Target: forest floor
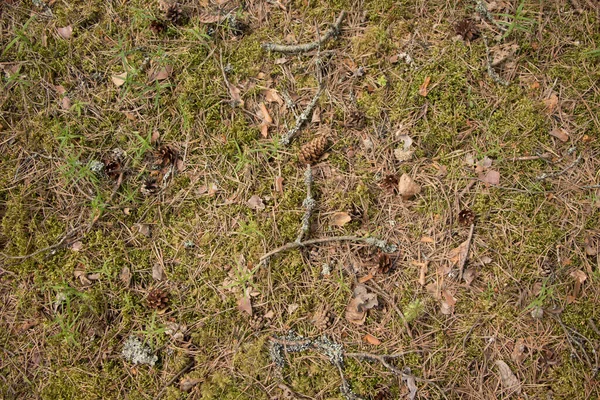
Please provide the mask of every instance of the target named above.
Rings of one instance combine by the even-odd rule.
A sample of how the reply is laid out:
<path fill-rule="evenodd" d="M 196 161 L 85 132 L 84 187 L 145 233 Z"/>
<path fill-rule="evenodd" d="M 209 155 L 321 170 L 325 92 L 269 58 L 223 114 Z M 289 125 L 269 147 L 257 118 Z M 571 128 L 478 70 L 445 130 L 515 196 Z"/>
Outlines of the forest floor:
<path fill-rule="evenodd" d="M 0 6 L 0 398 L 87 399 L 459 399 L 599 399 L 600 303 L 600 8 L 595 0 L 497 0 L 493 1 L 425 0 L 206 0 L 171 3 L 155 0 L 2 0 Z"/>

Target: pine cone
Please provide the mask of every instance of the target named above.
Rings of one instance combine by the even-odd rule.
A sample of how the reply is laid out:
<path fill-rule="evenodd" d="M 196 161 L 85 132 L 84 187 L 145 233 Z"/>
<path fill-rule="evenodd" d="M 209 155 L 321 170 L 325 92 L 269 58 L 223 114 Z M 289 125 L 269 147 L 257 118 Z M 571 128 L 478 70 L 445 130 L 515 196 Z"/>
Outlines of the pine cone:
<path fill-rule="evenodd" d="M 148 177 L 144 183 L 142 185 L 141 189 L 140 189 L 143 195 L 148 196 L 155 193 L 159 190 L 157 179 L 154 177 Z"/>
<path fill-rule="evenodd" d="M 383 274 L 388 274 L 392 272 L 393 271 L 394 263 L 390 256 L 387 254 L 383 253 L 379 253 L 378 258 L 378 273 Z"/>
<path fill-rule="evenodd" d="M 168 304 L 169 300 L 169 294 L 161 289 L 157 288 L 150 291 L 146 300 L 147 304 L 150 309 L 161 310 L 166 308 Z"/>
<path fill-rule="evenodd" d="M 398 176 L 394 174 L 391 174 L 384 177 L 380 184 L 382 188 L 383 188 L 390 191 L 397 189 L 399 183 Z"/>
<path fill-rule="evenodd" d="M 113 179 L 117 179 L 121 173 L 122 171 L 122 166 L 120 161 L 118 160 L 105 159 L 104 162 L 104 170 L 107 175 L 111 178 Z"/>
<path fill-rule="evenodd" d="M 458 219 L 459 224 L 466 226 L 468 226 L 472 225 L 475 221 L 475 215 L 473 211 L 469 209 L 464 209 L 459 212 Z"/>
<path fill-rule="evenodd" d="M 150 30 L 154 32 L 155 34 L 159 34 L 165 31 L 167 27 L 167 25 L 165 21 L 158 19 L 160 20 L 155 20 L 150 23 Z"/>
<path fill-rule="evenodd" d="M 327 148 L 329 144 L 329 138 L 326 136 L 319 136 L 301 147 L 299 155 L 299 161 L 303 164 L 312 164 L 316 163 L 323 154 Z"/>
<path fill-rule="evenodd" d="M 463 38 L 464 40 L 469 41 L 476 39 L 478 37 L 479 33 L 474 21 L 472 19 L 466 18 L 457 23 L 455 26 L 455 32 Z"/>
<path fill-rule="evenodd" d="M 182 22 L 184 17 L 182 8 L 176 3 L 169 5 L 166 10 L 165 15 L 166 19 L 175 25 L 176 25 Z"/>
<path fill-rule="evenodd" d="M 159 167 L 163 168 L 176 163 L 178 156 L 178 151 L 169 146 L 165 145 L 159 147 L 155 155 L 156 159 L 156 163 Z"/>
<path fill-rule="evenodd" d="M 328 307 L 324 307 L 314 313 L 311 321 L 318 331 L 323 331 L 327 329 L 331 326 L 331 316 L 327 308 Z"/>

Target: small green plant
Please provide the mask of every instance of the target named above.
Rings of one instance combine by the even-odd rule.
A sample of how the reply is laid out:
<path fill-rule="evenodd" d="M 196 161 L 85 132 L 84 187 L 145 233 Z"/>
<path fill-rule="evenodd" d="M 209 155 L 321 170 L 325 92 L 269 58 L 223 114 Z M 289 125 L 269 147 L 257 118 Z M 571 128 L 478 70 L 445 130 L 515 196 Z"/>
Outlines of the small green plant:
<path fill-rule="evenodd" d="M 553 295 L 553 289 L 547 286 L 548 280 L 549 279 L 545 279 L 542 284 L 539 294 L 532 301 L 527 307 L 529 309 L 534 309 L 539 307 L 543 307 L 547 299 Z"/>
<path fill-rule="evenodd" d="M 501 39 L 504 39 L 510 36 L 513 32 L 517 31 L 529 33 L 532 31 L 532 28 L 535 23 L 535 20 L 530 18 L 525 17 L 525 13 L 524 8 L 525 2 L 522 0 L 517 7 L 514 15 L 508 14 L 497 14 L 498 16 L 510 19 L 510 21 L 497 20 L 498 24 L 506 26 L 507 28 Z"/>

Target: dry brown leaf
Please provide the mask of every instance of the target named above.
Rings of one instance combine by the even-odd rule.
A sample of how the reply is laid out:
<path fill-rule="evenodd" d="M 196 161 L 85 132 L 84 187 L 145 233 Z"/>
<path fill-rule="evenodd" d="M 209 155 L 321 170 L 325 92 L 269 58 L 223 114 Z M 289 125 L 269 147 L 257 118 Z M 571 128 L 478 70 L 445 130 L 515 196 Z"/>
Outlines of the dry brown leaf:
<path fill-rule="evenodd" d="M 182 378 L 180 382 L 180 390 L 184 392 L 188 392 L 194 387 L 201 382 L 202 382 L 202 380 L 198 378 L 186 378 Z"/>
<path fill-rule="evenodd" d="M 569 139 L 569 135 L 567 131 L 563 128 L 554 128 L 551 132 L 550 130 L 550 135 L 554 137 L 563 142 L 567 142 Z"/>
<path fill-rule="evenodd" d="M 368 273 L 367 275 L 363 276 L 362 277 L 358 279 L 358 283 L 362 284 L 370 280 L 374 277 L 372 273 Z"/>
<path fill-rule="evenodd" d="M 424 81 L 419 88 L 419 92 L 418 90 L 419 95 L 423 96 L 423 97 L 427 96 L 428 92 L 428 87 L 430 83 L 432 77 L 428 76 L 424 79 Z"/>
<path fill-rule="evenodd" d="M 276 102 L 279 106 L 283 106 L 284 102 L 280 95 L 279 95 L 275 89 L 266 89 L 264 92 L 265 98 L 267 102 L 271 103 Z"/>
<path fill-rule="evenodd" d="M 425 286 L 426 282 L 426 275 L 428 268 L 428 263 L 421 263 L 420 271 L 419 275 L 419 279 L 418 281 L 421 286 Z"/>
<path fill-rule="evenodd" d="M 237 306 L 239 311 L 245 312 L 251 316 L 253 315 L 252 303 L 251 302 L 250 296 L 247 294 L 245 295 L 239 299 L 238 304 Z"/>
<path fill-rule="evenodd" d="M 66 110 L 70 109 L 71 105 L 71 101 L 69 97 L 65 96 L 61 99 L 61 105 L 62 109 Z"/>
<path fill-rule="evenodd" d="M 493 170 L 489 170 L 484 176 L 480 175 L 482 181 L 487 184 L 490 185 L 498 185 L 500 181 L 500 173 L 497 171 Z"/>
<path fill-rule="evenodd" d="M 344 212 L 337 212 L 332 215 L 331 221 L 331 225 L 335 226 L 342 227 L 352 220 L 351 216 L 348 213 Z"/>
<path fill-rule="evenodd" d="M 558 98 L 556 94 L 552 93 L 549 98 L 548 98 L 542 101 L 544 102 L 546 108 L 545 112 L 549 115 L 553 114 L 558 104 Z"/>
<path fill-rule="evenodd" d="M 478 274 L 475 268 L 468 268 L 464 271 L 463 275 L 463 279 L 465 280 L 467 286 L 471 286 L 470 285 L 476 278 Z"/>
<path fill-rule="evenodd" d="M 288 314 L 293 314 L 300 306 L 300 305 L 296 303 L 293 303 L 288 305 L 287 310 Z"/>
<path fill-rule="evenodd" d="M 217 15 L 205 13 L 201 13 L 198 18 L 199 22 L 206 24 L 220 23 L 221 21 L 225 20 L 228 16 L 228 14 L 225 14 Z"/>
<path fill-rule="evenodd" d="M 439 300 L 441 299 L 441 295 L 440 286 L 437 282 L 433 282 L 425 286 L 427 292 L 431 295 L 434 299 Z"/>
<path fill-rule="evenodd" d="M 345 316 L 348 321 L 354 324 L 363 325 L 367 315 L 367 311 L 378 305 L 377 296 L 373 293 L 368 293 L 366 286 L 360 284 L 355 287 L 353 296 L 346 308 Z"/>
<path fill-rule="evenodd" d="M 521 392 L 520 382 L 511 370 L 509 366 L 502 360 L 498 360 L 494 363 L 498 368 L 503 388 L 511 393 L 515 393 L 520 394 Z"/>
<path fill-rule="evenodd" d="M 399 148 L 398 148 L 394 150 L 394 156 L 398 161 L 403 162 L 411 160 L 413 156 L 414 152 L 414 151 L 410 150 L 406 150 Z"/>
<path fill-rule="evenodd" d="M 435 240 L 432 238 L 427 236 L 423 236 L 420 240 L 421 243 L 431 243 L 431 244 L 435 243 Z"/>
<path fill-rule="evenodd" d="M 82 250 L 83 248 L 83 243 L 80 241 L 75 241 L 70 247 L 72 251 L 78 252 Z"/>
<path fill-rule="evenodd" d="M 408 200 L 420 193 L 421 189 L 420 185 L 418 185 L 408 174 L 404 174 L 399 178 L 398 189 L 398 193 L 402 196 L 404 200 Z"/>
<path fill-rule="evenodd" d="M 467 259 L 468 255 L 470 240 L 466 240 L 459 245 L 459 246 L 455 248 L 450 251 L 448 257 L 450 264 L 450 269 L 458 266 L 459 268 L 464 265 Z"/>
<path fill-rule="evenodd" d="M 69 39 L 72 37 L 73 29 L 71 25 L 63 27 L 61 27 L 57 28 L 57 31 L 60 37 L 64 39 Z"/>
<path fill-rule="evenodd" d="M 275 179 L 275 183 L 274 185 L 276 192 L 283 194 L 283 186 L 284 178 L 280 176 L 277 176 Z"/>
<path fill-rule="evenodd" d="M 253 195 L 247 202 L 248 207 L 254 210 L 261 210 L 265 209 L 265 206 L 262 199 L 257 195 Z"/>
<path fill-rule="evenodd" d="M 131 286 L 130 285 L 132 276 L 129 267 L 125 266 L 124 266 L 121 271 L 119 277 L 121 281 L 127 287 Z"/>
<path fill-rule="evenodd" d="M 511 354 L 511 359 L 517 364 L 521 364 L 526 357 L 525 352 L 526 347 L 524 339 L 520 338 L 516 340 L 513 350 Z"/>
<path fill-rule="evenodd" d="M 590 234 L 588 232 L 584 238 L 584 246 L 586 255 L 590 256 L 594 256 L 598 255 L 599 251 L 599 244 L 597 240 Z"/>
<path fill-rule="evenodd" d="M 320 123 L 321 121 L 321 116 L 320 118 L 321 113 L 321 109 L 319 107 L 315 107 L 315 108 L 312 115 L 311 122 L 312 123 Z"/>
<path fill-rule="evenodd" d="M 135 224 L 134 226 L 137 231 L 141 234 L 147 237 L 150 237 L 151 235 L 151 228 L 150 224 L 145 224 L 141 223 L 139 224 Z"/>
<path fill-rule="evenodd" d="M 73 273 L 75 278 L 76 279 L 80 280 L 81 284 L 86 285 L 91 285 L 92 282 L 91 281 L 88 277 L 85 271 L 83 270 L 79 270 L 75 269 Z"/>
<path fill-rule="evenodd" d="M 269 124 L 273 123 L 273 120 L 270 115 L 264 103 L 260 101 L 259 106 L 260 110 L 264 121 Z"/>
<path fill-rule="evenodd" d="M 368 333 L 363 337 L 363 341 L 372 345 L 377 346 L 381 344 L 381 342 L 379 339 L 372 335 Z"/>
<path fill-rule="evenodd" d="M 122 86 L 125 82 L 127 77 L 127 72 L 124 72 L 124 73 L 112 76 L 111 79 L 114 84 L 118 87 Z"/>
<path fill-rule="evenodd" d="M 152 134 L 151 137 L 151 144 L 156 144 L 160 138 L 160 133 L 159 131 L 155 129 Z"/>
<path fill-rule="evenodd" d="M 153 265 L 152 272 L 152 276 L 154 280 L 156 280 L 161 281 L 166 279 L 166 274 L 163 267 L 162 263 L 158 262 L 157 262 Z"/>
<path fill-rule="evenodd" d="M 514 43 L 510 44 L 501 44 L 494 46 L 490 48 L 490 53 L 492 57 L 491 64 L 494 68 L 505 62 L 513 58 L 514 54 L 519 48 L 518 44 Z"/>
<path fill-rule="evenodd" d="M 260 126 L 261 137 L 266 138 L 264 139 L 268 138 L 269 124 L 265 122 L 262 122 Z"/>
<path fill-rule="evenodd" d="M 288 62 L 289 60 L 287 58 L 283 57 L 276 59 L 274 62 L 275 65 L 282 65 Z"/>
<path fill-rule="evenodd" d="M 570 276 L 574 278 L 577 282 L 581 284 L 585 282 L 587 279 L 587 275 L 581 270 L 577 270 L 570 273 Z"/>
<path fill-rule="evenodd" d="M 446 290 L 442 290 L 441 293 L 443 299 L 441 303 L 441 307 L 440 310 L 442 314 L 447 315 L 451 315 L 454 311 L 454 307 L 456 303 L 456 299 L 451 293 Z"/>
<path fill-rule="evenodd" d="M 229 91 L 230 96 L 232 100 L 232 106 L 235 107 L 239 107 L 243 108 L 244 104 L 244 102 L 241 97 L 241 93 L 240 89 L 228 82 L 227 83 L 227 84 Z"/>
<path fill-rule="evenodd" d="M 166 65 L 162 66 L 157 66 L 154 68 L 148 71 L 148 79 L 149 83 L 151 83 L 157 81 L 161 81 L 167 79 L 171 76 L 173 69 L 173 67 L 169 65 Z"/>

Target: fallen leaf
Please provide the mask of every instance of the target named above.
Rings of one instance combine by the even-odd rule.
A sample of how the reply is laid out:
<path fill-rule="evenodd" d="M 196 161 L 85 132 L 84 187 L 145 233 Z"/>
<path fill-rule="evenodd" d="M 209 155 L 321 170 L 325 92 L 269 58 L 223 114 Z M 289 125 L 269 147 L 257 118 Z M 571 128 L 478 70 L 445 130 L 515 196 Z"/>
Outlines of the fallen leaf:
<path fill-rule="evenodd" d="M 127 77 L 127 72 L 124 72 L 124 73 L 112 76 L 111 79 L 114 84 L 118 87 L 122 86 L 125 82 Z"/>
<path fill-rule="evenodd" d="M 86 272 L 83 270 L 74 270 L 73 274 L 74 274 L 75 279 L 79 279 L 82 284 L 85 285 L 91 285 L 91 283 L 92 283 L 90 279 L 88 279 Z"/>
<path fill-rule="evenodd" d="M 169 65 L 165 65 L 163 66 L 158 66 L 148 71 L 148 79 L 149 83 L 151 83 L 157 81 L 161 81 L 167 79 L 171 76 L 173 69 L 173 67 Z"/>
<path fill-rule="evenodd" d="M 199 383 L 203 381 L 202 380 L 198 378 L 183 378 L 180 382 L 180 390 L 184 392 L 188 392 Z"/>
<path fill-rule="evenodd" d="M 520 382 L 516 376 L 513 373 L 510 368 L 505 362 L 501 360 L 496 360 L 495 364 L 498 368 L 501 381 L 503 386 L 505 390 L 510 391 L 510 393 L 515 393 L 520 394 L 521 392 Z"/>
<path fill-rule="evenodd" d="M 577 270 L 570 273 L 570 276 L 574 278 L 575 280 L 575 284 L 574 289 L 572 295 L 573 299 L 576 299 L 580 294 L 581 290 L 581 286 L 585 281 L 587 279 L 587 275 L 581 270 Z"/>
<path fill-rule="evenodd" d="M 553 114 L 558 104 L 558 98 L 556 94 L 552 93 L 548 99 L 543 100 L 544 104 L 546 108 L 546 114 L 550 115 Z"/>
<path fill-rule="evenodd" d="M 392 64 L 396 64 L 398 62 L 399 58 L 400 57 L 396 54 L 394 55 L 393 55 L 388 58 L 388 62 L 390 62 Z"/>
<path fill-rule="evenodd" d="M 476 164 L 476 172 L 481 173 L 481 172 L 485 172 L 487 170 L 492 166 L 493 160 L 486 156 L 483 159 L 479 160 Z"/>
<path fill-rule="evenodd" d="M 599 251 L 599 244 L 597 240 L 590 234 L 586 234 L 584 238 L 584 247 L 586 255 L 590 256 L 594 256 L 598 255 Z"/>
<path fill-rule="evenodd" d="M 497 171 L 493 170 L 489 170 L 485 175 L 481 176 L 481 180 L 485 183 L 489 185 L 498 185 L 500 181 L 500 173 Z"/>
<path fill-rule="evenodd" d="M 332 215 L 331 221 L 331 225 L 335 226 L 342 227 L 352 220 L 351 216 L 348 213 L 344 212 L 337 212 Z"/>
<path fill-rule="evenodd" d="M 83 243 L 80 241 L 75 241 L 71 246 L 71 250 L 78 252 L 82 250 L 83 248 Z"/>
<path fill-rule="evenodd" d="M 320 123 L 321 121 L 321 116 L 320 118 L 321 112 L 321 111 L 319 107 L 315 107 L 315 108 L 313 111 L 312 117 L 311 119 L 311 123 Z"/>
<path fill-rule="evenodd" d="M 65 96 L 61 99 L 61 105 L 62 109 L 66 110 L 70 109 L 71 105 L 71 101 L 69 97 Z"/>
<path fill-rule="evenodd" d="M 394 156 L 398 161 L 403 162 L 411 160 L 413 156 L 414 152 L 415 151 L 410 150 L 406 150 L 398 148 L 394 150 Z"/>
<path fill-rule="evenodd" d="M 284 178 L 280 176 L 277 176 L 275 179 L 275 184 L 274 184 L 276 192 L 283 194 L 283 186 Z"/>
<path fill-rule="evenodd" d="M 451 250 L 448 255 L 448 258 L 450 265 L 448 273 L 453 272 L 454 267 L 463 268 L 466 262 L 468 255 L 470 241 L 468 239 L 463 242 L 457 247 Z M 463 270 L 458 272 L 462 274 Z"/>
<path fill-rule="evenodd" d="M 228 82 L 227 83 L 227 84 L 232 102 L 231 102 L 233 107 L 238 107 L 242 108 L 244 106 L 244 102 L 241 97 L 240 93 L 241 93 L 240 89 Z"/>
<path fill-rule="evenodd" d="M 127 287 L 131 286 L 130 285 L 132 276 L 129 267 L 125 266 L 124 266 L 121 271 L 119 277 L 121 281 Z"/>
<path fill-rule="evenodd" d="M 447 315 L 451 315 L 454 311 L 454 307 L 456 303 L 456 298 L 454 298 L 452 294 L 445 290 L 442 290 L 441 293 L 443 299 L 441 303 L 441 307 L 440 310 L 442 314 Z"/>
<path fill-rule="evenodd" d="M 251 317 L 253 315 L 253 311 L 250 297 L 246 294 L 241 298 L 239 299 L 238 304 L 237 306 L 240 311 L 248 313 Z"/>
<path fill-rule="evenodd" d="M 428 76 L 424 79 L 424 81 L 419 88 L 419 92 L 418 90 L 419 95 L 423 96 L 423 97 L 427 96 L 428 92 L 428 88 L 431 78 L 432 77 Z"/>
<path fill-rule="evenodd" d="M 464 271 L 463 275 L 463 279 L 465 280 L 467 286 L 471 286 L 470 285 L 476 278 L 478 274 L 476 270 L 473 268 L 468 268 Z"/>
<path fill-rule="evenodd" d="M 525 358 L 526 357 L 524 353 L 526 348 L 524 339 L 520 338 L 516 340 L 513 350 L 511 354 L 511 359 L 517 364 L 521 364 Z"/>
<path fill-rule="evenodd" d="M 166 274 L 164 270 L 164 268 L 160 262 L 157 262 L 153 265 L 152 270 L 152 278 L 155 280 L 161 281 L 166 279 Z"/>
<path fill-rule="evenodd" d="M 288 305 L 287 310 L 288 314 L 292 314 L 300 307 L 299 304 L 295 303 L 293 303 Z"/>
<path fill-rule="evenodd" d="M 263 120 L 269 124 L 273 123 L 273 121 L 264 103 L 260 101 L 259 106 L 260 110 L 262 114 Z"/>
<path fill-rule="evenodd" d="M 411 372 L 410 368 L 406 367 L 403 371 L 404 375 L 402 377 L 402 381 L 406 383 L 406 385 L 409 390 L 408 399 L 410 400 L 414 400 L 416 397 L 418 389 L 415 378 L 411 373 Z"/>
<path fill-rule="evenodd" d="M 374 277 L 372 273 L 370 273 L 358 279 L 358 283 L 362 284 L 370 280 Z"/>
<path fill-rule="evenodd" d="M 420 185 L 418 185 L 408 174 L 404 174 L 399 178 L 398 189 L 398 193 L 402 196 L 404 200 L 408 200 L 416 195 L 420 193 L 421 189 Z"/>
<path fill-rule="evenodd" d="M 551 132 L 550 130 L 550 135 L 558 139 L 563 142 L 567 142 L 569 139 L 569 135 L 567 131 L 565 129 L 561 128 L 554 128 Z"/>
<path fill-rule="evenodd" d="M 378 305 L 377 296 L 373 293 L 368 293 L 366 286 L 360 284 L 355 287 L 353 296 L 346 308 L 345 316 L 348 321 L 354 324 L 361 325 L 365 322 L 368 310 Z"/>
<path fill-rule="evenodd" d="M 428 263 L 421 263 L 419 276 L 419 280 L 418 281 L 421 286 L 425 286 L 426 282 L 426 275 L 428 268 Z"/>
<path fill-rule="evenodd" d="M 151 137 L 151 144 L 156 144 L 160 138 L 160 133 L 159 131 L 155 129 L 152 134 Z"/>
<path fill-rule="evenodd" d="M 266 138 L 264 139 L 268 138 L 268 134 L 269 126 L 270 125 L 265 122 L 262 122 L 260 126 L 261 137 Z"/>
<path fill-rule="evenodd" d="M 270 103 L 276 102 L 279 106 L 283 106 L 284 102 L 280 95 L 279 95 L 275 89 L 267 89 L 262 93 L 264 93 L 266 101 Z"/>
<path fill-rule="evenodd" d="M 143 235 L 147 237 L 151 237 L 151 228 L 150 224 L 145 224 L 139 223 L 141 224 L 136 224 L 134 225 L 138 232 Z"/>
<path fill-rule="evenodd" d="M 57 28 L 57 31 L 60 37 L 61 37 L 64 39 L 69 39 L 72 37 L 73 29 L 71 25 L 68 26 Z"/>
<path fill-rule="evenodd" d="M 261 210 L 265 209 L 265 206 L 262 199 L 257 195 L 253 195 L 246 203 L 248 207 L 254 210 Z"/>
<path fill-rule="evenodd" d="M 381 342 L 379 339 L 372 335 L 368 333 L 363 337 L 363 341 L 372 345 L 373 345 L 377 346 L 381 344 Z"/>
<path fill-rule="evenodd" d="M 283 57 L 276 59 L 274 62 L 275 65 L 282 65 L 288 62 L 289 60 L 287 58 Z"/>

